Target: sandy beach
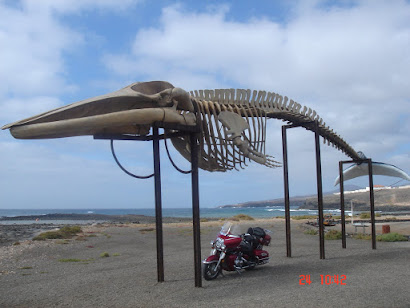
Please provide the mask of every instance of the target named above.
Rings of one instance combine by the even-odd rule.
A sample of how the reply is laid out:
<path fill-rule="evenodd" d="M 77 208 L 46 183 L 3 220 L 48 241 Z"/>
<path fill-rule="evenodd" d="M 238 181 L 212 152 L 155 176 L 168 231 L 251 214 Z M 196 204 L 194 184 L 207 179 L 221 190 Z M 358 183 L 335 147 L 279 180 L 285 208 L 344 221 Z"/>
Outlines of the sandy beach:
<path fill-rule="evenodd" d="M 377 250 L 372 250 L 370 241 L 347 238 L 347 249 L 342 249 L 340 240 L 329 240 L 325 241 L 326 259 L 320 261 L 318 236 L 304 234 L 306 227 L 305 221 L 292 221 L 292 258 L 286 258 L 285 224 L 283 219 L 267 219 L 240 223 L 245 226 L 261 226 L 273 231 L 271 246 L 266 247 L 272 257 L 270 263 L 242 273 L 228 272 L 212 281 L 203 281 L 203 288 L 194 288 L 192 223 L 164 223 L 164 250 L 165 282 L 157 284 L 155 231 L 152 224 L 107 224 L 83 227 L 83 234 L 70 240 L 22 241 L 20 245 L 5 245 L 0 248 L 0 307 L 230 307 L 234 306 L 245 307 L 408 307 L 410 299 L 409 286 L 410 269 L 409 264 L 410 242 L 377 242 Z M 209 242 L 214 239 L 220 228 L 222 221 L 201 222 L 201 233 L 202 259 L 208 256 L 210 248 Z M 391 231 L 410 235 L 410 222 L 390 222 Z M 321 283 L 321 275 L 344 276 L 346 285 Z M 300 285 L 302 275 L 310 276 L 311 284 Z M 105 251 L 110 257 L 100 257 Z M 381 224 L 377 224 L 377 230 L 381 229 Z"/>

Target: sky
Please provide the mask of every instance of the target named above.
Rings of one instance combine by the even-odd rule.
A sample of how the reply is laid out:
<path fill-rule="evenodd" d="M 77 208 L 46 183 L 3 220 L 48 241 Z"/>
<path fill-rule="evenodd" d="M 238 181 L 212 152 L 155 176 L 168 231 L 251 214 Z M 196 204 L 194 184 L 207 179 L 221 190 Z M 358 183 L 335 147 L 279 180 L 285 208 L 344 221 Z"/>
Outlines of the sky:
<path fill-rule="evenodd" d="M 375 161 L 393 164 L 410 174 L 410 1 L 313 1 L 234 1 L 60 0 L 0 0 L 0 126 L 61 106 L 95 96 L 112 92 L 138 81 L 164 80 L 186 90 L 224 88 L 237 88 L 272 91 L 288 97 L 317 111 L 327 124 L 354 148 Z M 154 208 L 154 180 L 137 180 L 123 173 L 113 160 L 108 140 L 93 140 L 92 136 L 44 140 L 15 140 L 6 129 L 0 132 L 0 208 L 35 208 Z M 252 201 L 283 198 L 283 168 L 271 169 L 251 162 L 246 169 L 224 173 L 200 171 L 200 207 L 208 207 Z M 302 128 L 288 129 L 290 196 L 316 194 L 316 176 L 314 135 Z M 178 173 L 169 162 L 161 141 L 161 165 L 163 208 L 191 207 L 191 176 Z M 117 158 L 132 172 L 143 175 L 153 173 L 152 144 L 148 142 L 116 141 Z M 332 185 L 338 174 L 338 161 L 350 159 L 334 148 L 321 144 L 323 191 L 338 189 Z M 266 152 L 282 162 L 281 120 L 269 120 Z M 189 169 L 191 165 L 172 149 L 171 154 L 180 168 Z M 395 178 L 375 176 L 374 184 L 389 185 L 398 182 Z M 363 187 L 368 186 L 367 177 L 345 182 Z M 405 180 L 398 185 L 409 185 Z"/>

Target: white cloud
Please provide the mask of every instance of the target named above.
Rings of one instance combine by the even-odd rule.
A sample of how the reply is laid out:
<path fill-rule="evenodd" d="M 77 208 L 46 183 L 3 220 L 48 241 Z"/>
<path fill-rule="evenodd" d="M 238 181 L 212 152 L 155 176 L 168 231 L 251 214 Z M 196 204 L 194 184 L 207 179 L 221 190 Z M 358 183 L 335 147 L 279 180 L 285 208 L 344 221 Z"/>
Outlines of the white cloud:
<path fill-rule="evenodd" d="M 119 208 L 132 207 L 145 207 L 153 202 L 153 186 L 152 181 L 137 181 L 124 174 L 115 164 L 110 156 L 109 149 L 106 141 L 107 150 L 97 153 L 98 148 L 94 141 L 95 146 L 89 156 L 84 149 L 76 147 L 74 140 L 30 141 L 17 142 L 6 140 L 11 138 L 0 141 L 0 156 L 2 160 L 0 167 L 1 175 L 0 184 L 3 188 L 0 193 L 0 198 L 4 202 L 3 206 L 11 208 L 28 208 L 34 206 L 38 208 L 88 208 L 115 207 Z M 153 169 L 143 161 L 139 161 L 141 166 L 129 164 L 129 168 L 135 172 L 148 173 Z M 123 195 L 132 196 L 136 185 L 147 194 L 138 194 L 130 198 L 124 198 Z M 66 146 L 69 150 L 61 151 L 64 142 L 70 142 Z"/>
<path fill-rule="evenodd" d="M 0 79 L 0 98 L 7 98 L 20 99 L 28 96 L 32 98 L 37 95 L 42 96 L 59 95 L 74 90 L 76 86 L 69 81 L 67 74 L 67 65 L 65 57 L 68 53 L 73 52 L 83 46 L 85 42 L 84 34 L 74 30 L 60 19 L 58 13 L 71 14 L 89 10 L 99 10 L 103 12 L 110 12 L 128 9 L 140 1 L 133 0 L 119 1 L 108 0 L 98 1 L 73 1 L 26 0 L 14 2 L 14 6 L 8 5 L 4 2 L 0 2 L 0 56 L 1 60 Z"/>
<path fill-rule="evenodd" d="M 27 1 L 11 2 L 0 1 L 0 56 L 1 60 L 0 71 L 0 124 L 2 125 L 55 108 L 63 104 L 59 97 L 75 88 L 67 71 L 67 54 L 83 47 L 85 39 L 84 34 L 74 30 L 72 26 L 63 22 L 60 15 L 65 14 L 79 13 L 85 10 L 96 10 L 108 12 L 127 9 L 137 1 L 49 1 Z M 92 137 L 42 141 L 14 141 L 7 131 L 2 131 L 0 138 L 0 154 L 1 160 L 0 169 L 2 174 L 0 199 L 7 202 L 8 207 L 84 207 L 119 206 L 128 207 L 134 205 L 144 207 L 145 198 L 140 198 L 142 203 L 121 199 L 124 191 L 132 191 L 134 183 L 118 170 L 110 155 L 108 142 L 89 142 Z M 135 163 L 128 158 L 124 160 L 131 169 L 141 173 L 149 172 L 143 162 Z M 152 190 L 152 185 L 141 183 L 146 191 Z M 152 194 L 146 194 L 149 201 Z M 120 186 L 114 188 L 113 182 Z M 132 149 L 139 150 L 138 145 Z M 119 149 L 126 147 L 120 144 Z"/>
<path fill-rule="evenodd" d="M 128 54 L 106 56 L 107 67 L 119 74 L 130 76 L 142 76 L 148 80 L 163 77 L 183 88 L 244 87 L 277 91 L 315 109 L 332 128 L 355 147 L 360 145 L 369 156 L 392 151 L 400 144 L 410 142 L 408 132 L 402 131 L 397 123 L 400 116 L 408 117 L 410 110 L 410 89 L 407 84 L 410 77 L 410 5 L 404 1 L 356 1 L 350 6 L 324 6 L 322 1 L 301 2 L 295 7 L 293 15 L 284 25 L 267 19 L 252 19 L 246 22 L 238 22 L 228 18 L 229 13 L 225 8 L 218 12 L 199 12 L 187 11 L 181 6 L 164 7 L 158 26 L 138 30 Z"/>
<path fill-rule="evenodd" d="M 26 8 L 14 8 L 0 4 L 0 46 L 0 57 L 2 61 L 2 68 L 0 72 L 0 77 L 2 81 L 0 85 L 0 97 L 5 95 L 12 96 L 20 96 L 42 94 L 54 94 L 61 93 L 71 88 L 64 78 L 64 69 L 63 52 L 70 49 L 74 46 L 81 43 L 82 36 L 63 26 L 48 12 L 39 10 L 34 11 Z"/>
<path fill-rule="evenodd" d="M 311 8 L 302 12 L 284 25 L 266 19 L 249 21 L 245 23 L 228 20 L 226 11 L 215 13 L 201 13 L 187 12 L 175 6 L 164 8 L 158 27 L 138 30 L 129 56 L 120 55 L 122 62 L 120 70 L 129 74 L 136 67 L 140 69 L 134 73 L 157 74 L 160 67 L 164 71 L 172 69 L 184 70 L 201 74 L 211 73 L 215 77 L 219 75 L 233 83 L 259 88 L 270 88 L 280 91 L 292 92 L 299 96 L 354 98 L 357 103 L 364 99 L 381 100 L 399 93 L 410 93 L 405 83 L 409 66 L 409 23 L 410 7 L 405 3 L 374 5 L 370 2 L 351 8 L 328 10 L 324 11 L 316 8 Z M 126 64 L 133 61 L 131 65 L 127 71 Z"/>
<path fill-rule="evenodd" d="M 13 122 L 17 120 L 26 118 L 61 106 L 62 102 L 55 97 L 45 96 L 37 96 L 30 98 L 29 97 L 23 98 L 19 98 L 7 99 L 0 102 L 0 109 L 2 112 L 0 115 L 0 123 L 4 124 Z"/>
<path fill-rule="evenodd" d="M 143 1 L 139 0 L 97 0 L 99 1 L 91 0 L 83 0 L 79 1 L 75 0 L 64 0 L 60 1 L 50 0 L 22 0 L 23 6 L 31 10 L 41 11 L 41 12 L 50 10 L 58 13 L 65 14 L 71 14 L 89 10 L 98 10 L 102 12 L 123 11 L 129 9 L 138 3 Z"/>

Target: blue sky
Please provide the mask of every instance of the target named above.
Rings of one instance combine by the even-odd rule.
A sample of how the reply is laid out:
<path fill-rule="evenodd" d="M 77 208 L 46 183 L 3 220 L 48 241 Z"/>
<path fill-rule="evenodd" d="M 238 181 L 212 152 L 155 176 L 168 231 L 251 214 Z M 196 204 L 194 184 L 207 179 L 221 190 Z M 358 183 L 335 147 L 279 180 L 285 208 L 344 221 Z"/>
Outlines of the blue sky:
<path fill-rule="evenodd" d="M 278 92 L 316 110 L 326 123 L 356 149 L 377 161 L 391 163 L 410 173 L 410 86 L 410 3 L 406 1 L 172 1 L 103 0 L 65 1 L 40 0 L 10 1 L 0 0 L 0 125 L 5 124 L 83 99 L 111 92 L 137 81 L 164 80 L 186 90 L 222 88 L 246 88 Z M 122 173 L 111 156 L 108 142 L 85 137 L 50 140 L 14 140 L 7 131 L 0 131 L 0 200 L 2 208 L 149 208 L 154 206 L 153 180 L 136 180 Z M 270 169 L 251 162 L 245 170 L 222 173 L 200 172 L 200 200 L 203 207 L 283 197 L 282 168 Z M 288 132 L 291 195 L 314 194 L 316 189 L 313 135 L 300 128 Z M 162 159 L 163 207 L 190 207 L 190 177 L 177 173 L 164 155 Z M 133 172 L 144 174 L 152 172 L 152 144 L 141 142 L 116 142 L 119 159 Z M 333 183 L 338 174 L 338 161 L 349 159 L 332 147 L 321 145 L 324 191 L 334 190 Z M 267 152 L 282 162 L 280 121 L 270 120 L 268 124 Z M 375 176 L 375 184 L 387 185 L 397 181 L 392 178 Z M 188 169 L 190 165 L 173 150 L 172 155 L 182 168 Z M 366 179 L 357 179 L 350 183 L 366 187 Z"/>

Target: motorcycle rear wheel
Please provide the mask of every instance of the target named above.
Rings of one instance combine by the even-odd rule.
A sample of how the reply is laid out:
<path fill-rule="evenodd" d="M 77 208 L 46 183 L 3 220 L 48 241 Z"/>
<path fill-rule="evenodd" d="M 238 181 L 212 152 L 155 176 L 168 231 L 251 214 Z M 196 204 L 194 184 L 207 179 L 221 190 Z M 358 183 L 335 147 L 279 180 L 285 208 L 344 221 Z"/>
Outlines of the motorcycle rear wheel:
<path fill-rule="evenodd" d="M 204 264 L 203 273 L 204 279 L 207 280 L 211 280 L 216 279 L 221 270 L 221 265 L 217 266 L 217 264 L 215 261 L 214 263 Z"/>

